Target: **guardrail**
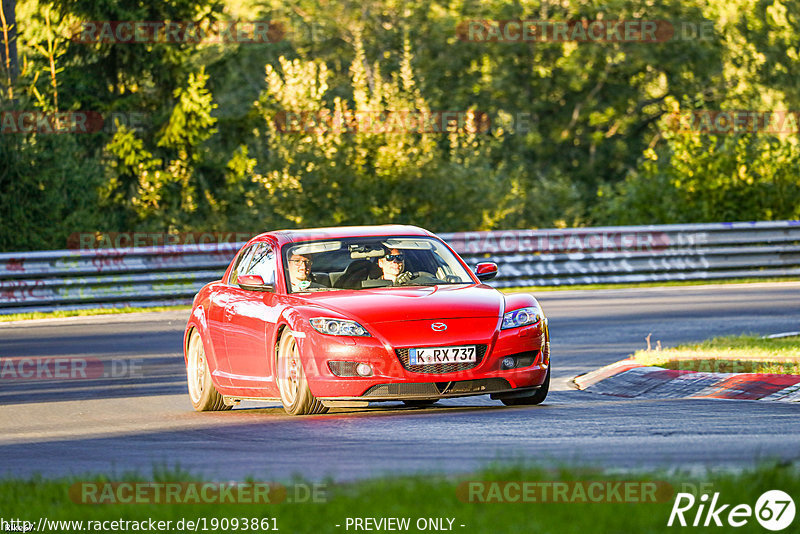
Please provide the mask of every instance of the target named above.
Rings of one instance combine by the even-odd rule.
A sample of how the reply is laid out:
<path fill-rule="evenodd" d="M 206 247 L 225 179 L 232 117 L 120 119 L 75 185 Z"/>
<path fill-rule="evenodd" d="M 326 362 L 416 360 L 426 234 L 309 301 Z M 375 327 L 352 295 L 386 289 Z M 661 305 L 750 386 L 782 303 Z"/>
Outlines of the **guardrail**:
<path fill-rule="evenodd" d="M 439 234 L 472 266 L 481 261 L 495 261 L 499 266 L 500 275 L 490 283 L 496 287 L 544 286 L 586 284 L 781 277 L 800 276 L 800 221 L 606 227 L 569 229 L 523 230 Z M 189 304 L 193 296 L 205 283 L 219 278 L 242 243 L 87 250 L 67 250 L 0 254 L 0 313 L 105 307 Z"/>

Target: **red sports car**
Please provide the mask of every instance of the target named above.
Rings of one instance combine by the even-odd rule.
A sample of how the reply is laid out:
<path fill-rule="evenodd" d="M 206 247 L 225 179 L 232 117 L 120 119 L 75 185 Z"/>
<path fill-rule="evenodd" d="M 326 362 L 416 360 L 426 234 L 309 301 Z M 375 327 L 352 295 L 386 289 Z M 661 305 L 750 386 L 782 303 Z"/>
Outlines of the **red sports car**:
<path fill-rule="evenodd" d="M 498 274 L 495 263 L 477 263 L 474 273 L 446 243 L 430 232 L 417 227 L 392 225 L 280 231 L 265 233 L 250 240 L 236 255 L 221 280 L 207 284 L 196 295 L 185 333 L 184 345 L 189 394 L 196 411 L 229 409 L 243 400 L 279 400 L 291 415 L 323 413 L 333 406 L 359 407 L 375 401 L 400 401 L 413 406 L 425 406 L 443 398 L 488 394 L 508 405 L 540 404 L 547 395 L 550 379 L 548 322 L 535 298 L 527 294 L 504 294 L 482 283 Z"/>

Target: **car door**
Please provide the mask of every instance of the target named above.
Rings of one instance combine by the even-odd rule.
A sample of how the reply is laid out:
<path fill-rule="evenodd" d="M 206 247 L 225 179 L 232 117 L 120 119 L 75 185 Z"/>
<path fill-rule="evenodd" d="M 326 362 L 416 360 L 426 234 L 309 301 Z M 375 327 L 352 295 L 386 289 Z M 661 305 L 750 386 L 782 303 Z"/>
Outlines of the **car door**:
<path fill-rule="evenodd" d="M 266 284 L 274 288 L 277 281 L 277 254 L 273 243 L 257 243 L 252 246 L 231 276 L 228 299 L 225 307 L 224 320 L 225 341 L 228 358 L 230 378 L 234 386 L 242 389 L 251 390 L 252 396 L 273 396 L 274 384 L 271 361 L 272 352 L 267 346 L 272 337 L 278 317 L 277 297 L 274 291 L 247 290 L 239 287 L 236 282 L 240 275 L 260 275 Z"/>
<path fill-rule="evenodd" d="M 207 312 L 208 329 L 210 340 L 216 360 L 216 367 L 213 372 L 220 385 L 227 386 L 232 385 L 228 376 L 230 368 L 227 355 L 225 335 L 225 309 L 230 295 L 229 288 L 223 284 L 219 284 L 215 291 L 211 292 L 209 298 L 209 308 Z"/>
<path fill-rule="evenodd" d="M 217 366 L 214 373 L 220 384 L 231 385 L 230 375 L 231 369 L 227 353 L 225 332 L 228 325 L 226 319 L 226 308 L 231 295 L 231 287 L 230 283 L 221 282 L 210 295 L 210 306 L 207 314 L 210 338 L 217 361 Z M 253 247 L 248 247 L 247 249 L 240 251 L 231 274 L 231 280 L 235 279 L 235 273 L 244 266 L 247 266 L 252 258 Z"/>

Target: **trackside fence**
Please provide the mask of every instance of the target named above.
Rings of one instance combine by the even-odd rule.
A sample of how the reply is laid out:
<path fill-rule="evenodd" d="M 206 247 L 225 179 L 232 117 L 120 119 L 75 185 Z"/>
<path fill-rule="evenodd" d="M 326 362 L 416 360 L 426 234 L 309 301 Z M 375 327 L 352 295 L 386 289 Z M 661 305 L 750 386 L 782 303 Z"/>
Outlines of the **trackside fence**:
<path fill-rule="evenodd" d="M 498 287 L 543 286 L 565 286 L 582 284 L 790 277 L 800 277 L 800 221 L 755 222 L 495 231 L 440 234 L 472 267 L 483 260 L 499 264 L 499 276 L 489 284 Z M 65 250 L 0 254 L 0 314 L 90 307 L 151 306 L 190 303 L 193 296 L 205 283 L 219 278 L 242 243 L 204 244 L 86 250 Z"/>

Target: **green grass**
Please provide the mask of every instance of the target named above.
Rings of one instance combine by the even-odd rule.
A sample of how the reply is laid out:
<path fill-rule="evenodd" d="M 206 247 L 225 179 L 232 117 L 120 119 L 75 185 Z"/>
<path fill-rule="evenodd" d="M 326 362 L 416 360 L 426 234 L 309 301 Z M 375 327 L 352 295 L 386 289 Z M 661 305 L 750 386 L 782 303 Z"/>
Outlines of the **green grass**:
<path fill-rule="evenodd" d="M 177 305 L 175 306 L 143 307 L 98 308 L 73 310 L 59 310 L 51 312 L 31 312 L 0 315 L 0 322 L 4 322 L 37 319 L 62 318 L 68 317 L 134 313 L 139 312 L 151 312 L 181 310 L 189 310 L 191 306 Z"/>
<path fill-rule="evenodd" d="M 324 484 L 324 502 L 249 504 L 82 504 L 77 496 L 70 497 L 70 489 L 79 479 L 0 480 L 0 500 L 3 519 L 18 518 L 35 523 L 41 518 L 52 520 L 173 520 L 206 518 L 210 533 L 225 530 L 210 528 L 212 519 L 273 518 L 279 531 L 290 533 L 333 533 L 354 532 L 353 526 L 346 530 L 346 518 L 411 518 L 410 533 L 419 531 L 414 525 L 419 518 L 453 518 L 453 532 L 476 534 L 540 532 L 577 533 L 644 533 L 667 532 L 682 528 L 666 526 L 677 492 L 719 494 L 719 503 L 755 505 L 759 496 L 767 490 L 779 489 L 797 498 L 800 493 L 800 479 L 796 466 L 775 464 L 740 473 L 708 472 L 703 475 L 659 472 L 611 475 L 597 470 L 496 467 L 468 475 L 446 477 L 442 476 L 388 477 L 346 484 Z M 533 493 L 536 502 L 469 502 L 469 481 L 483 483 L 484 490 L 472 494 L 492 498 L 490 481 L 510 481 L 546 484 L 551 489 L 566 482 L 586 482 L 580 486 L 587 489 L 589 482 L 626 482 L 659 483 L 653 502 L 590 502 L 572 489 L 554 502 L 541 502 L 542 490 Z M 166 472 L 150 479 L 161 481 L 188 480 L 184 474 Z M 738 532 L 765 532 L 754 516 Z M 693 532 L 725 532 L 731 527 L 689 528 Z M 685 514 L 691 525 L 697 505 Z M 291 498 L 295 485 L 284 483 Z M 78 529 L 61 527 L 60 532 L 74 532 Z M 295 480 L 302 487 L 310 487 L 311 483 Z M 92 478 L 96 482 L 105 482 L 106 478 Z M 128 476 L 126 480 L 146 480 Z"/>
<path fill-rule="evenodd" d="M 711 285 L 745 284 L 754 283 L 769 283 L 793 281 L 800 281 L 800 278 L 794 277 L 787 278 L 753 278 L 709 280 L 673 281 L 632 283 L 614 284 L 588 284 L 572 285 L 550 286 L 529 286 L 500 289 L 506 293 L 533 292 L 575 290 L 617 289 L 664 287 L 675 287 L 688 286 Z"/>
<path fill-rule="evenodd" d="M 774 339 L 767 339 L 750 335 L 718 337 L 696 344 L 687 344 L 661 350 L 641 350 L 634 353 L 633 358 L 640 363 L 672 369 L 711 372 L 762 373 L 783 374 L 800 374 L 800 336 L 796 336 Z"/>

